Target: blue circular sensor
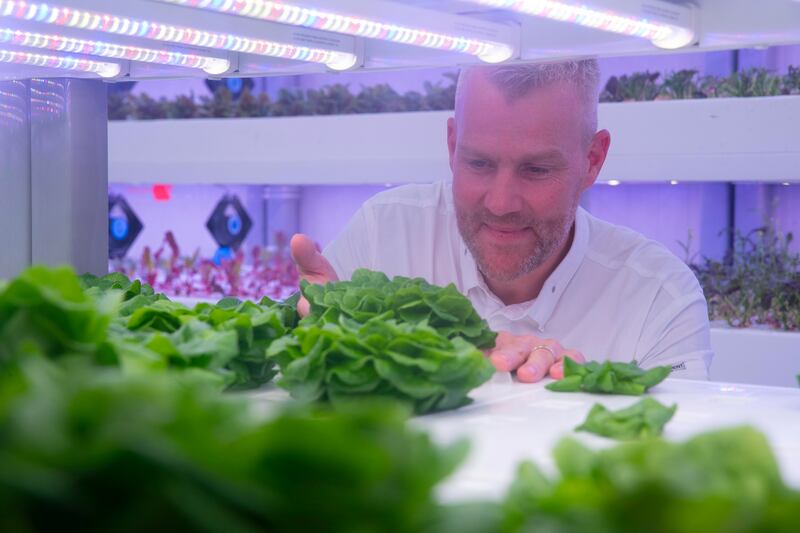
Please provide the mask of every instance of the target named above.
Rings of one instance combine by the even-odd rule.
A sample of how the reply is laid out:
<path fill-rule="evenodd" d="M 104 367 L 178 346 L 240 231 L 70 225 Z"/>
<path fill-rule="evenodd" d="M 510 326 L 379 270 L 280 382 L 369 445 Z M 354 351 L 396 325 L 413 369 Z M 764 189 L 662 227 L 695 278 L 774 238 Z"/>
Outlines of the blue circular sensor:
<path fill-rule="evenodd" d="M 241 219 L 236 215 L 228 217 L 227 222 L 227 226 L 228 232 L 232 235 L 237 235 L 241 232 L 242 228 L 242 224 Z"/>
<path fill-rule="evenodd" d="M 128 222 L 126 218 L 116 217 L 111 218 L 111 233 L 112 237 L 116 240 L 123 240 L 128 234 L 129 230 L 129 226 Z"/>
<path fill-rule="evenodd" d="M 217 265 L 221 264 L 222 260 L 228 260 L 232 258 L 233 254 L 232 250 L 228 247 L 220 247 L 215 253 L 213 258 L 213 262 Z"/>
<path fill-rule="evenodd" d="M 242 91 L 244 82 L 241 78 L 226 78 L 226 84 L 227 88 L 234 94 L 238 93 Z"/>

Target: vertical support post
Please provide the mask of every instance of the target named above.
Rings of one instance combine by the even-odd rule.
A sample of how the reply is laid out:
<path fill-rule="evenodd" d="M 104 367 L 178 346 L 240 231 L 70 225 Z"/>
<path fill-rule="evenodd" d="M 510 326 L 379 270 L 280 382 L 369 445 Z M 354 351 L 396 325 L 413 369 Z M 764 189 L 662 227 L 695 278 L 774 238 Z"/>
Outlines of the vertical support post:
<path fill-rule="evenodd" d="M 276 245 L 276 237 L 279 232 L 288 240 L 295 233 L 299 230 L 300 205 L 300 186 L 269 186 L 264 189 L 265 209 L 265 242 L 271 247 Z"/>
<path fill-rule="evenodd" d="M 82 79 L 33 79 L 31 83 L 30 143 L 31 165 L 31 262 L 53 265 L 70 264 L 80 273 L 88 272 L 99 275 L 108 272 L 108 151 L 106 86 L 102 81 Z"/>
<path fill-rule="evenodd" d="M 0 280 L 16 276 L 31 263 L 31 217 L 30 184 L 30 158 L 29 81 L 0 81 Z"/>

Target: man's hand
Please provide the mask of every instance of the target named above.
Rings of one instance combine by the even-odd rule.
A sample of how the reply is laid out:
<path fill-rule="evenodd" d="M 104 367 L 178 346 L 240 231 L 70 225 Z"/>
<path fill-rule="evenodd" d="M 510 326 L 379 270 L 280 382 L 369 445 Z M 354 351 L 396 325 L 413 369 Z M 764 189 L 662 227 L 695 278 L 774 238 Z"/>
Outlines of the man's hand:
<path fill-rule="evenodd" d="M 563 375 L 563 358 L 568 357 L 579 363 L 585 363 L 585 357 L 578 351 L 566 349 L 559 343 L 552 339 L 544 339 L 532 335 L 516 336 L 508 332 L 502 331 L 497 336 L 495 348 L 488 351 L 488 356 L 497 370 L 503 372 L 510 372 L 516 370 L 518 379 L 523 382 L 533 383 L 539 381 L 548 374 L 555 379 L 561 379 Z"/>
<path fill-rule="evenodd" d="M 295 234 L 290 241 L 290 250 L 292 258 L 296 265 L 301 278 L 313 284 L 324 284 L 331 281 L 337 281 L 338 277 L 335 271 L 331 265 L 321 253 L 315 244 L 308 236 L 301 234 Z M 302 316 L 307 316 L 310 310 L 309 302 L 301 296 L 297 306 L 298 313 Z"/>

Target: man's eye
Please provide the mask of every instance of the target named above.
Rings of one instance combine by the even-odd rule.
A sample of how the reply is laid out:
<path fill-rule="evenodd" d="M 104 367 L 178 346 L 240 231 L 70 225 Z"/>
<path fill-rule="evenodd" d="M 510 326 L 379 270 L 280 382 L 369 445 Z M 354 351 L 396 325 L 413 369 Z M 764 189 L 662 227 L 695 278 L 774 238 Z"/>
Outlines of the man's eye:
<path fill-rule="evenodd" d="M 525 174 L 541 175 L 546 175 L 551 170 L 545 167 L 530 166 L 526 166 L 523 170 Z"/>
<path fill-rule="evenodd" d="M 480 170 L 485 169 L 489 167 L 489 162 L 485 160 L 471 160 L 470 162 L 469 160 L 469 164 L 473 169 Z"/>

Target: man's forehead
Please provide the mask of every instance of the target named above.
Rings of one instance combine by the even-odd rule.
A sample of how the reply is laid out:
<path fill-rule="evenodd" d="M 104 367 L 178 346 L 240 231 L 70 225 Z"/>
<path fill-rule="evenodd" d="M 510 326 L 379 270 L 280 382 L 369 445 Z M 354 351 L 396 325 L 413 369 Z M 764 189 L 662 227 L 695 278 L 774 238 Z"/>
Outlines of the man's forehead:
<path fill-rule="evenodd" d="M 475 67 L 465 71 L 460 79 L 456 97 L 456 112 L 462 102 L 458 100 L 473 99 L 477 96 L 479 100 L 494 99 L 501 99 L 507 104 L 513 104 L 522 100 L 532 99 L 541 95 L 547 95 L 579 100 L 581 91 L 577 85 L 566 80 L 540 80 L 536 82 L 524 83 L 518 81 L 509 83 L 506 79 L 493 77 L 491 67 Z"/>
<path fill-rule="evenodd" d="M 565 156 L 559 148 L 550 146 L 537 147 L 533 146 L 529 146 L 514 154 L 515 159 L 522 160 L 560 162 L 564 160 Z M 457 150 L 468 157 L 474 157 L 491 158 L 496 157 L 490 151 L 477 145 L 462 141 L 457 144 Z"/>

